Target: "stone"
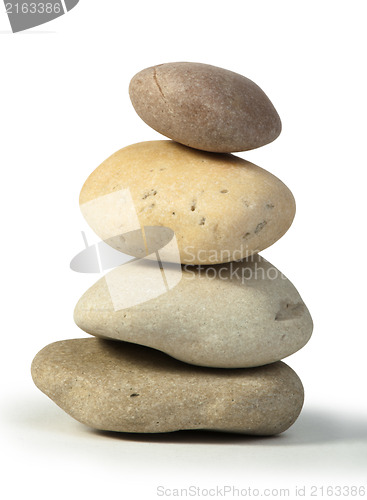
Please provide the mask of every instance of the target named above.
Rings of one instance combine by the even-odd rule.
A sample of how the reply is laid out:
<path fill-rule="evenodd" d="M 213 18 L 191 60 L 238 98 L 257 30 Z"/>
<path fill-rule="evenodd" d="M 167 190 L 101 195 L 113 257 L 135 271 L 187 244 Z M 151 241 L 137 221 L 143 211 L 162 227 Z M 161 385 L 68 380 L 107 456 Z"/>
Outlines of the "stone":
<path fill-rule="evenodd" d="M 258 435 L 271 435 L 283 432 L 293 424 L 301 411 L 304 397 L 302 383 L 294 371 L 281 361 L 264 367 L 239 370 L 224 370 L 195 367 L 178 361 L 152 349 L 126 343 L 95 339 L 75 339 L 57 342 L 47 346 L 37 354 L 32 363 L 32 376 L 36 386 L 76 420 L 98 430 L 137 433 L 159 433 L 187 429 L 202 429 Z"/>
<path fill-rule="evenodd" d="M 280 238 L 289 229 L 295 214 L 295 203 L 292 193 L 278 178 L 265 170 L 245 160 L 229 154 L 217 154 L 198 151 L 171 141 L 151 141 L 128 146 L 115 153 L 99 166 L 87 179 L 80 193 L 81 210 L 87 222 L 102 240 L 109 242 L 114 248 L 141 257 L 145 254 L 144 243 L 138 244 L 136 237 L 131 249 L 126 248 L 125 239 L 126 233 L 133 234 L 140 226 L 165 227 L 172 230 L 177 241 L 181 264 L 213 264 L 242 259 L 267 248 Z"/>
<path fill-rule="evenodd" d="M 130 98 L 137 113 L 143 121 L 160 133 L 184 145 L 202 150 L 221 153 L 242 151 L 254 149 L 274 141 L 281 133 L 281 121 L 272 103 L 259 86 L 247 78 L 231 71 L 206 64 L 183 62 L 158 65 L 145 69 L 133 77 L 129 88 Z"/>
<path fill-rule="evenodd" d="M 240 368 L 264 365 L 283 359 L 302 348 L 310 338 L 314 326 L 307 308 L 296 289 L 288 279 L 258 254 L 244 261 L 212 266 L 186 266 L 165 272 L 170 282 L 178 284 L 148 301 L 143 293 L 147 289 L 158 288 L 160 283 L 154 284 L 148 273 L 150 264 L 143 260 L 138 261 L 133 270 L 138 277 L 140 265 L 142 274 L 148 277 L 146 281 L 131 274 L 124 277 L 124 265 L 117 268 L 95 283 L 79 300 L 74 311 L 74 320 L 81 329 L 92 335 L 140 344 L 160 350 L 179 360 L 196 365 L 223 368 Z M 142 291 L 141 302 L 130 307 L 130 297 L 136 293 L 137 283 Z M 115 286 L 120 283 L 121 291 Z"/>

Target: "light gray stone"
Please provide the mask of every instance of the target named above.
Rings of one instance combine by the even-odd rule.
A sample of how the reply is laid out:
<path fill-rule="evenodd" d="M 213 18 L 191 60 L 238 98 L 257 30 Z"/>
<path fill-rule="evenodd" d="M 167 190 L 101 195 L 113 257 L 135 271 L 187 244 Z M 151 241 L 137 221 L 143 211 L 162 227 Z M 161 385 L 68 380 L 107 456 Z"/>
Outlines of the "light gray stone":
<path fill-rule="evenodd" d="M 155 433 L 168 432 L 184 429 L 205 429 L 259 435 L 270 435 L 282 432 L 294 423 L 301 410 L 304 396 L 302 384 L 295 372 L 285 364 L 281 362 L 258 368 L 233 370 L 201 368 L 182 363 L 160 352 L 140 346 L 91 338 L 61 341 L 47 346 L 37 354 L 32 364 L 32 377 L 38 388 L 75 419 L 93 428 L 110 431 Z"/>
<path fill-rule="evenodd" d="M 142 303 L 127 308 L 114 295 L 116 289 L 110 286 L 114 277 L 126 295 L 127 305 L 132 293 L 137 293 L 134 276 L 124 280 L 123 266 L 112 271 L 92 286 L 81 298 L 75 308 L 74 317 L 76 324 L 86 332 L 93 335 L 141 344 L 160 350 L 180 360 L 197 365 L 224 368 L 237 368 L 259 366 L 277 361 L 292 354 L 304 346 L 311 336 L 313 324 L 307 308 L 292 283 L 273 266 L 257 254 L 244 261 L 212 266 L 183 266 L 182 277 L 174 276 L 182 270 L 172 269 L 168 276 L 171 282 L 178 284 L 156 298 L 144 301 L 142 294 Z M 141 288 L 157 286 L 151 281 L 144 283 L 140 276 L 139 281 Z M 147 272 L 148 261 L 141 261 L 141 274 Z M 140 264 L 136 262 L 134 272 L 138 273 Z"/>

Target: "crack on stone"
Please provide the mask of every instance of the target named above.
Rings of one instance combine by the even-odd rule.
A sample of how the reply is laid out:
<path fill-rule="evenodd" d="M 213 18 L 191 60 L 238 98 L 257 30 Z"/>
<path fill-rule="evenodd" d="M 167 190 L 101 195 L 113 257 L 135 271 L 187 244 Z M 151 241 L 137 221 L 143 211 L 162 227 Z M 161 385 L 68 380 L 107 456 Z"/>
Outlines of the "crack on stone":
<path fill-rule="evenodd" d="M 166 101 L 166 99 L 162 89 L 158 81 L 156 67 L 154 67 L 153 70 L 153 78 L 158 89 L 164 101 Z"/>
<path fill-rule="evenodd" d="M 133 393 L 129 396 L 131 397 L 135 397 L 139 396 L 139 393 Z"/>
<path fill-rule="evenodd" d="M 275 317 L 275 321 L 282 321 L 292 319 L 303 316 L 305 306 L 302 302 L 294 303 L 293 303 L 284 302 L 280 304 L 280 308 L 278 312 L 276 313 Z"/>

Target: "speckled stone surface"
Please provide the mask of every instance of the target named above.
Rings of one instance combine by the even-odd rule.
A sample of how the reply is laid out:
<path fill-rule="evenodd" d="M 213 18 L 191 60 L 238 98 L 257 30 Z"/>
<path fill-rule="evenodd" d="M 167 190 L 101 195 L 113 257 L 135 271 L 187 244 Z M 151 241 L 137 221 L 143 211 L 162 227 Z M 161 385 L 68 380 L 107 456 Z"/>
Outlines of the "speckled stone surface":
<path fill-rule="evenodd" d="M 129 92 L 132 103 L 137 113 L 149 126 L 166 136 L 185 145 L 202 150 L 216 152 L 233 152 L 254 149 L 269 143 L 276 139 L 281 131 L 281 121 L 272 103 L 263 91 L 252 81 L 245 77 L 231 71 L 201 63 L 178 62 L 159 65 L 145 69 L 134 76 L 130 84 Z"/>
<path fill-rule="evenodd" d="M 293 424 L 301 411 L 304 396 L 302 384 L 295 372 L 285 364 L 280 362 L 263 367 L 244 370 L 223 370 L 196 367 L 182 363 L 154 350 L 131 344 L 95 339 L 76 339 L 57 342 L 47 346 L 37 354 L 32 364 L 32 375 L 36 386 L 59 406 L 77 420 L 95 429 L 123 432 L 139 432 L 150 433 L 169 432 L 184 429 L 206 429 L 257 435 L 270 435 L 283 432 Z"/>
<path fill-rule="evenodd" d="M 102 278 L 83 295 L 76 306 L 74 316 L 76 324 L 85 331 L 94 335 L 137 343 L 158 349 L 180 360 L 197 365 L 224 368 L 234 368 L 258 366 L 277 361 L 295 352 L 304 346 L 310 338 L 313 326 L 311 317 L 299 294 L 291 282 L 266 260 L 257 255 L 247 261 L 200 268 L 189 266 L 183 270 L 182 278 L 176 286 L 160 296 L 137 305 L 119 310 L 114 309 L 106 279 Z M 119 272 L 115 270 L 108 274 Z"/>
<path fill-rule="evenodd" d="M 266 248 L 279 239 L 289 229 L 295 214 L 295 203 L 292 193 L 278 178 L 261 168 L 234 155 L 207 153 L 185 147 L 172 141 L 150 141 L 129 146 L 115 153 L 98 167 L 87 179 L 81 191 L 80 202 L 82 213 L 93 230 L 104 240 L 113 239 L 115 248 L 121 249 L 115 236 L 130 231 L 132 225 L 127 209 L 119 207 L 119 193 L 123 190 L 130 195 L 140 224 L 144 226 L 163 226 L 174 230 L 182 264 L 213 264 L 241 259 Z"/>

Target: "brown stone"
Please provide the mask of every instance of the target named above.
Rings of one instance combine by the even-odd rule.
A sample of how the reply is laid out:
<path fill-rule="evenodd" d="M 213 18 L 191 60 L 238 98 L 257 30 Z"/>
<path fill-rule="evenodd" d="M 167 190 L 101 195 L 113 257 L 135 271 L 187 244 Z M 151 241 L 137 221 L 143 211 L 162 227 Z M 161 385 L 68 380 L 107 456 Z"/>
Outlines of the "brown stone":
<path fill-rule="evenodd" d="M 139 116 L 151 127 L 162 134 L 187 146 L 211 152 L 233 152 L 254 149 L 269 143 L 276 139 L 281 131 L 281 121 L 274 107 L 268 97 L 254 82 L 243 76 L 228 70 L 205 64 L 185 62 L 158 65 L 145 69 L 134 76 L 130 84 L 129 92 L 132 103 Z"/>

